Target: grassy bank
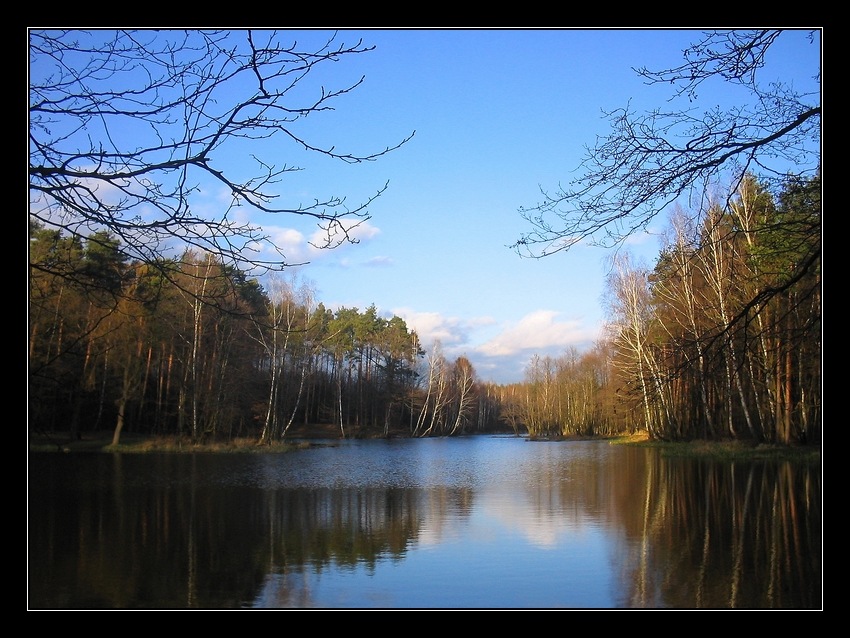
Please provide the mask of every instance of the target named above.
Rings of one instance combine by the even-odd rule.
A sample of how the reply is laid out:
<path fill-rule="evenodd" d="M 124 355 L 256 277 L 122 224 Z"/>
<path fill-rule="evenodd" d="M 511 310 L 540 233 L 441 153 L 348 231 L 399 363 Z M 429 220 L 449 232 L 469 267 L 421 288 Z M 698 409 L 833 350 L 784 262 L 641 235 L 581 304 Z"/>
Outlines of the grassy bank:
<path fill-rule="evenodd" d="M 650 440 L 645 434 L 615 438 L 611 443 L 658 448 L 665 457 L 701 457 L 730 460 L 739 459 L 782 459 L 821 462 L 821 446 L 790 446 L 766 444 L 756 444 L 745 441 L 704 441 L 700 440 L 676 442 Z"/>
<path fill-rule="evenodd" d="M 166 452 L 173 453 L 194 453 L 198 452 L 221 453 L 253 453 L 286 452 L 311 446 L 308 442 L 294 440 L 267 445 L 260 445 L 255 438 L 237 438 L 224 442 L 192 443 L 189 439 L 172 436 L 152 436 L 129 433 L 121 434 L 119 445 L 112 445 L 112 431 L 98 431 L 83 433 L 79 439 L 70 439 L 67 434 L 49 433 L 30 434 L 29 452 L 90 453 L 100 452 L 141 453 Z"/>
<path fill-rule="evenodd" d="M 52 452 L 57 453 L 90 452 L 151 453 L 155 452 L 188 453 L 206 452 L 211 453 L 280 453 L 317 446 L 315 439 L 332 440 L 340 438 L 338 428 L 320 426 L 313 429 L 298 429 L 291 432 L 285 441 L 269 445 L 259 444 L 255 438 L 235 438 L 230 441 L 193 443 L 186 437 L 141 435 L 136 433 L 123 433 L 117 446 L 112 446 L 112 431 L 85 432 L 77 439 L 71 439 L 67 433 L 31 433 L 29 440 L 29 451 L 34 452 Z M 707 457 L 719 459 L 790 459 L 820 462 L 821 450 L 819 446 L 802 446 L 754 445 L 750 443 L 737 441 L 706 441 L 666 442 L 649 440 L 645 433 L 611 438 L 611 444 L 641 446 L 660 448 L 664 456 Z M 377 437 L 380 433 L 359 432 L 353 434 L 362 438 Z"/>

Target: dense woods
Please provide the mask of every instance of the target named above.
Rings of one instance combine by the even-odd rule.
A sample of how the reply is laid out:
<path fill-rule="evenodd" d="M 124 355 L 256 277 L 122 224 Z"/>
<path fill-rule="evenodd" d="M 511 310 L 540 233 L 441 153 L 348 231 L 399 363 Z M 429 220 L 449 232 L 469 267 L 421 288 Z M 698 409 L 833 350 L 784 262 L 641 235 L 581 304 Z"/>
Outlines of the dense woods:
<path fill-rule="evenodd" d="M 479 391 L 470 361 L 463 358 L 449 363 L 437 348 L 428 355 L 426 366 L 418 336 L 398 317 L 382 318 L 376 308 L 341 308 L 333 313 L 317 302 L 308 286 L 280 276 L 270 276 L 266 286 L 218 263 L 212 255 L 187 251 L 179 260 L 150 264 L 126 262 L 112 236 L 96 232 L 85 243 L 35 225 L 31 228 L 30 333 L 30 427 L 35 430 L 69 431 L 73 437 L 84 430 L 113 428 L 116 443 L 125 429 L 153 434 L 186 436 L 195 442 L 253 436 L 261 443 L 281 440 L 293 424 L 335 424 L 341 437 L 404 432 L 415 435 L 440 435 L 482 430 L 496 421 L 491 398 Z"/>
<path fill-rule="evenodd" d="M 401 317 L 383 318 L 376 307 L 327 309 L 306 284 L 276 273 L 262 283 L 220 263 L 210 254 L 187 250 L 180 259 L 150 263 L 127 261 L 117 239 L 106 233 L 93 233 L 86 242 L 34 224 L 30 228 L 29 417 L 31 431 L 66 431 L 73 437 L 89 430 L 112 428 L 117 443 L 122 431 L 181 436 L 199 442 L 249 436 L 264 444 L 284 439 L 293 425 L 333 424 L 339 436 L 445 436 L 507 429 L 537 437 L 603 436 L 644 431 L 657 440 L 739 439 L 782 444 L 817 443 L 821 440 L 821 366 L 820 181 L 790 182 L 777 201 L 751 177 L 728 205 L 714 204 L 702 215 L 678 209 L 671 219 L 668 239 L 653 268 L 641 267 L 622 254 L 616 258 L 608 286 L 608 336 L 587 353 L 572 350 L 557 358 L 534 356 L 527 366 L 524 382 L 505 386 L 481 382 L 468 358 L 447 360 L 438 343 L 426 350 Z"/>
<path fill-rule="evenodd" d="M 672 218 L 670 235 L 653 269 L 641 269 L 620 259 L 609 283 L 611 325 L 617 392 L 629 403 L 631 417 L 643 425 L 652 437 L 665 439 L 728 438 L 787 444 L 821 441 L 821 190 L 819 177 L 807 182 L 790 181 L 777 202 L 751 177 L 746 178 L 728 205 L 713 204 L 703 215 L 689 215 L 679 209 Z"/>
<path fill-rule="evenodd" d="M 703 214 L 677 209 L 671 217 L 668 239 L 653 268 L 634 264 L 627 253 L 617 254 L 608 284 L 608 337 L 593 351 L 580 356 L 572 352 L 556 360 L 535 358 L 528 368 L 525 385 L 515 389 L 503 406 L 534 435 L 610 434 L 645 430 L 652 438 L 668 440 L 734 439 L 783 444 L 820 443 L 821 437 L 822 344 L 821 335 L 821 187 L 819 178 L 804 182 L 792 180 L 786 186 L 778 202 L 750 175 L 727 205 L 714 204 Z"/>

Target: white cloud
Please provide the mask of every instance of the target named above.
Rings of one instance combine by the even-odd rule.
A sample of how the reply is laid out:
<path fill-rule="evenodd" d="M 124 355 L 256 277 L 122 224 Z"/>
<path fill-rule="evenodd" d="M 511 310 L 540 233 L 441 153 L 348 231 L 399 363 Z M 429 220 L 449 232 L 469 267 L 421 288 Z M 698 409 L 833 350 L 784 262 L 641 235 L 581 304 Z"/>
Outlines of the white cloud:
<path fill-rule="evenodd" d="M 507 328 L 498 335 L 476 348 L 477 352 L 490 357 L 515 355 L 525 351 L 546 351 L 556 348 L 562 349 L 572 345 L 577 345 L 597 339 L 598 334 L 596 329 L 589 329 L 578 319 L 565 320 L 557 320 L 562 313 L 551 310 L 537 310 L 525 316 L 516 324 Z"/>
<path fill-rule="evenodd" d="M 320 260 L 325 261 L 336 260 L 337 266 L 348 267 L 352 265 L 351 260 L 345 256 L 351 244 L 344 244 L 331 248 L 316 248 L 326 244 L 327 236 L 320 228 L 312 230 L 309 237 L 300 230 L 288 227 L 265 225 L 262 232 L 268 236 L 270 244 L 254 245 L 254 248 L 270 260 L 280 259 L 281 254 L 287 263 L 294 264 L 315 263 Z M 380 229 L 365 222 L 350 232 L 350 237 L 357 240 L 361 246 L 380 233 Z M 393 263 L 388 257 L 377 256 L 364 263 L 369 266 L 384 266 Z M 277 246 L 280 254 L 271 250 L 271 245 Z"/>
<path fill-rule="evenodd" d="M 533 355 L 559 357 L 570 347 L 582 348 L 596 341 L 600 336 L 598 327 L 589 327 L 579 319 L 560 320 L 563 313 L 551 310 L 539 310 L 528 314 L 518 322 L 508 326 L 479 345 L 474 345 L 480 341 L 482 332 L 489 332 L 498 327 L 493 317 L 477 317 L 469 320 L 445 316 L 435 312 L 420 312 L 407 308 L 393 309 L 393 313 L 403 318 L 410 329 L 415 330 L 426 350 L 437 340 L 442 344 L 444 354 L 449 361 L 462 354 L 470 359 L 480 379 L 497 383 L 513 383 L 522 380 L 525 368 Z"/>
<path fill-rule="evenodd" d="M 286 259 L 290 263 L 300 263 L 310 260 L 311 247 L 306 243 L 303 233 L 292 228 L 268 227 L 265 230 L 270 238 L 271 242 L 278 247 Z"/>
<path fill-rule="evenodd" d="M 363 244 L 374 238 L 381 233 L 380 229 L 374 225 L 370 224 L 368 220 L 363 221 L 353 218 L 349 220 L 340 220 L 340 224 L 346 231 L 335 227 L 327 231 L 317 227 L 311 236 L 310 242 L 317 246 L 323 246 L 330 242 L 331 247 L 336 245 L 343 246 L 347 244 L 346 236 L 350 240 Z"/>
<path fill-rule="evenodd" d="M 375 256 L 365 261 L 363 265 L 370 267 L 383 267 L 390 266 L 394 264 L 394 260 L 387 256 Z"/>
<path fill-rule="evenodd" d="M 426 346 L 438 341 L 446 348 L 455 348 L 460 347 L 470 342 L 470 333 L 480 327 L 492 324 L 494 320 L 488 317 L 478 317 L 468 320 L 455 317 L 447 317 L 435 312 L 420 312 L 407 308 L 393 309 L 394 314 L 404 319 L 409 329 L 415 330 L 419 336 L 421 342 Z"/>

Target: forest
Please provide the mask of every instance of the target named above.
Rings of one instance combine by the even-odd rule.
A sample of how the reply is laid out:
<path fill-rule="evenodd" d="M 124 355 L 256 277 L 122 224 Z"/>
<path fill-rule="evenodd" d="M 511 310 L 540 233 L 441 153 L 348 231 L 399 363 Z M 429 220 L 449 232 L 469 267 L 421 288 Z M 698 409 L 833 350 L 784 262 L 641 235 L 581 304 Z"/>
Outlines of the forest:
<path fill-rule="evenodd" d="M 284 440 L 293 426 L 332 424 L 340 436 L 443 436 L 502 431 L 538 437 L 603 436 L 642 432 L 657 440 L 741 440 L 788 445 L 819 444 L 822 436 L 821 239 L 821 178 L 788 181 L 776 199 L 751 175 L 740 184 L 735 197 L 704 212 L 678 209 L 671 216 L 664 246 L 652 268 L 633 263 L 625 252 L 616 256 L 606 291 L 607 336 L 587 352 L 570 351 L 557 358 L 534 356 L 527 365 L 523 382 L 504 386 L 480 381 L 468 359 L 447 360 L 438 343 L 426 348 L 400 317 L 384 318 L 376 307 L 327 309 L 306 284 L 276 272 L 261 282 L 199 250 L 188 250 L 174 260 L 128 261 L 116 236 L 108 232 L 93 232 L 85 241 L 30 223 L 29 336 L 29 432 L 64 432 L 75 438 L 90 430 L 111 430 L 116 444 L 122 432 L 184 437 L 197 443 L 251 437 L 261 444 Z"/>

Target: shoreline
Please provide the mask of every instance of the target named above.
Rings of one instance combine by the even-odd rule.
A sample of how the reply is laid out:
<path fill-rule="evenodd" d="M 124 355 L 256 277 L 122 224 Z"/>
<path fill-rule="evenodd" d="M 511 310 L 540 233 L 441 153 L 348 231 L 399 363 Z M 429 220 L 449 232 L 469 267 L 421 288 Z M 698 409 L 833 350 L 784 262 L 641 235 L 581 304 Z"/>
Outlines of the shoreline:
<path fill-rule="evenodd" d="M 221 442 L 193 443 L 186 437 L 147 435 L 132 433 L 122 433 L 120 443 L 116 446 L 111 445 L 113 431 L 104 430 L 82 433 L 78 439 L 72 440 L 66 432 L 29 433 L 29 453 L 36 453 L 234 453 L 284 453 L 311 448 L 333 446 L 346 439 L 411 438 L 404 432 L 391 432 L 386 438 L 382 432 L 360 432 L 358 436 L 343 438 L 335 426 L 317 426 L 308 428 L 301 427 L 288 431 L 286 439 L 270 444 L 261 444 L 255 438 L 239 437 Z M 465 436 L 488 435 L 507 435 L 525 439 L 529 442 L 552 443 L 597 440 L 607 440 L 610 444 L 658 448 L 664 456 L 704 456 L 720 460 L 740 458 L 757 459 L 783 459 L 821 462 L 821 446 L 787 446 L 736 441 L 693 441 L 671 442 L 649 440 L 645 434 L 625 435 L 614 437 L 562 437 L 551 439 L 530 438 L 527 434 L 517 434 L 511 432 L 476 433 Z"/>

